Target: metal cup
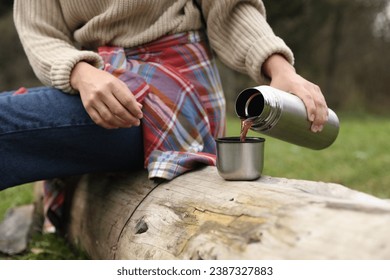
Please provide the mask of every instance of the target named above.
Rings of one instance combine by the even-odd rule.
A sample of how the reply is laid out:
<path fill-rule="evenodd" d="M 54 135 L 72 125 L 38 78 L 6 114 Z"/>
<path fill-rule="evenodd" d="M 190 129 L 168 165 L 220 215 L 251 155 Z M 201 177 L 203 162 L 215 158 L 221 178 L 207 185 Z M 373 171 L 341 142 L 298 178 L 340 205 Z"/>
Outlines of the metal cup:
<path fill-rule="evenodd" d="M 217 153 L 217 169 L 220 176 L 226 180 L 253 180 L 258 179 L 261 175 L 263 170 L 264 156 L 264 145 L 265 139 L 257 137 L 247 137 L 245 141 L 241 142 L 239 137 L 225 137 L 216 139 Z"/>

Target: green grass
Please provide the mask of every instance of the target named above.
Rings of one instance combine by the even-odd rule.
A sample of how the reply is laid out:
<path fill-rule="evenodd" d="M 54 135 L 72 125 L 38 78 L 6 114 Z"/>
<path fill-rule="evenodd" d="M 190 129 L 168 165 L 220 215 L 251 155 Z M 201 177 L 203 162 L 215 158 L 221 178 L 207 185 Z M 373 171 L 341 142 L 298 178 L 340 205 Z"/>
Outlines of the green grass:
<path fill-rule="evenodd" d="M 77 249 L 72 247 L 67 243 L 65 239 L 55 234 L 44 234 L 44 235 L 36 233 L 32 237 L 29 243 L 29 247 L 27 252 L 14 256 L 4 256 L 0 255 L 0 259 L 27 260 L 83 260 L 88 259 L 86 255 L 81 251 Z"/>
<path fill-rule="evenodd" d="M 3 220 L 5 214 L 8 209 L 11 208 L 22 205 L 31 203 L 33 199 L 33 193 L 32 188 L 30 184 L 25 184 L 27 185 L 20 186 L 16 188 L 10 188 L 0 192 L 0 221 Z"/>
<path fill-rule="evenodd" d="M 318 151 L 300 147 L 271 138 L 255 132 L 250 132 L 250 136 L 261 136 L 266 138 L 265 147 L 265 158 L 263 174 L 271 176 L 339 183 L 351 188 L 383 198 L 390 198 L 390 119 L 385 117 L 340 115 L 340 133 L 334 144 L 328 148 Z M 240 124 L 236 117 L 229 117 L 227 134 L 231 136 L 239 135 Z"/>
<path fill-rule="evenodd" d="M 390 143 L 389 139 L 390 133 L 390 118 L 369 116 L 367 115 L 357 116 L 339 115 L 341 124 L 340 133 L 335 143 L 329 148 L 319 151 L 303 148 L 264 136 L 251 131 L 248 135 L 257 136 L 262 136 L 266 138 L 264 170 L 263 174 L 276 177 L 281 177 L 339 183 L 351 188 L 383 198 L 390 198 Z M 24 254 L 14 257 L 14 259 L 84 259 L 85 255 L 69 247 L 61 237 L 51 234 L 46 235 L 34 235 L 30 245 L 30 249 Z M 9 189 L 0 192 L 0 220 L 8 208 L 32 202 L 33 197 L 31 184 Z M 228 121 L 227 134 L 231 136 L 238 136 L 240 129 L 240 124 L 238 118 L 229 116 Z M 8 257 L 0 255 L 0 259 Z"/>
<path fill-rule="evenodd" d="M 68 245 L 64 238 L 56 234 L 45 234 L 33 233 L 28 250 L 21 254 L 12 257 L 0 254 L 0 260 L 4 259 L 25 260 L 66 260 L 71 259 L 75 260 L 80 259 L 87 259 L 86 255 L 81 251 Z M 32 184 L 26 184 L 18 187 L 10 188 L 0 192 L 0 221 L 3 220 L 8 209 L 19 206 L 32 203 L 34 198 Z"/>

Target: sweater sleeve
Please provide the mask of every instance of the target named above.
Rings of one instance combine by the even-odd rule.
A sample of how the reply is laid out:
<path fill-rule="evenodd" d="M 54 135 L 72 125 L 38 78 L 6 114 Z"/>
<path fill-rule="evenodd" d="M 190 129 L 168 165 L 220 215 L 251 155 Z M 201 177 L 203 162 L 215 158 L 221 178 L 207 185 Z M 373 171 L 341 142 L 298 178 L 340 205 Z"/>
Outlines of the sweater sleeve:
<path fill-rule="evenodd" d="M 258 83 L 264 83 L 266 78 L 261 71 L 262 65 L 269 56 L 276 53 L 283 55 L 292 65 L 294 61 L 293 53 L 281 38 L 277 37 L 267 22 L 264 4 L 261 0 L 231 0 L 225 1 L 201 0 L 202 11 L 207 25 L 207 31 L 211 46 L 221 60 L 228 66 L 236 70 L 247 74 Z"/>
<path fill-rule="evenodd" d="M 76 48 L 72 41 L 72 34 L 65 23 L 61 12 L 61 8 L 57 0 L 14 0 L 14 22 L 21 41 L 29 61 L 36 75 L 43 84 L 57 88 L 65 92 L 72 93 L 77 92 L 70 86 L 70 76 L 73 68 L 79 61 L 85 61 L 96 67 L 103 67 L 103 62 L 101 58 L 97 53 L 90 51 L 82 51 Z"/>

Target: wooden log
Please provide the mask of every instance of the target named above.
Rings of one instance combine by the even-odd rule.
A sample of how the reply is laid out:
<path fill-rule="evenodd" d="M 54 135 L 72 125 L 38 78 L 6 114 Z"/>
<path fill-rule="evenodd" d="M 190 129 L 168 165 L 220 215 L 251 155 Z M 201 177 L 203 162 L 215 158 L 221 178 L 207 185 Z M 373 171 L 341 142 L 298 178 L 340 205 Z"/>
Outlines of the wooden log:
<path fill-rule="evenodd" d="M 208 167 L 182 175 L 171 181 L 148 181 L 146 171 L 128 174 L 123 177 L 112 177 L 105 175 L 88 175 L 83 177 L 76 188 L 69 212 L 71 218 L 68 228 L 69 237 L 72 242 L 79 245 L 94 259 L 390 259 L 390 205 L 388 201 L 355 191 L 338 184 L 276 178 L 265 176 L 255 181 L 225 181 L 217 173 L 215 167 Z"/>

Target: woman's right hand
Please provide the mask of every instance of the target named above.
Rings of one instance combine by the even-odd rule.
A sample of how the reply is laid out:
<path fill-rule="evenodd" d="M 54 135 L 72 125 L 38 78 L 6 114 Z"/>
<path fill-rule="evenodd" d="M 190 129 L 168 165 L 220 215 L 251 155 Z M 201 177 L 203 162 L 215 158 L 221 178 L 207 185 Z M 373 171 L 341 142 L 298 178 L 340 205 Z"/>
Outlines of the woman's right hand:
<path fill-rule="evenodd" d="M 70 82 L 72 87 L 80 92 L 82 102 L 85 109 L 93 121 L 98 125 L 108 129 L 121 128 L 126 128 L 140 125 L 140 120 L 143 116 L 141 109 L 142 105 L 136 101 L 135 97 L 124 82 L 107 72 L 96 68 L 85 62 L 78 62 L 74 68 L 71 74 Z"/>
<path fill-rule="evenodd" d="M 305 105 L 309 121 L 311 122 L 311 130 L 314 132 L 322 131 L 323 128 L 328 119 L 328 107 L 320 88 L 296 73 L 294 67 L 288 63 L 286 59 L 282 56 L 277 54 L 274 54 L 267 59 L 263 65 L 263 71 L 271 80 L 270 86 L 274 87 L 293 94 L 299 97 Z"/>

